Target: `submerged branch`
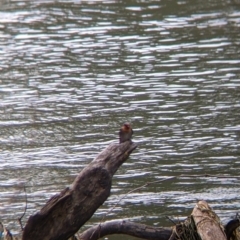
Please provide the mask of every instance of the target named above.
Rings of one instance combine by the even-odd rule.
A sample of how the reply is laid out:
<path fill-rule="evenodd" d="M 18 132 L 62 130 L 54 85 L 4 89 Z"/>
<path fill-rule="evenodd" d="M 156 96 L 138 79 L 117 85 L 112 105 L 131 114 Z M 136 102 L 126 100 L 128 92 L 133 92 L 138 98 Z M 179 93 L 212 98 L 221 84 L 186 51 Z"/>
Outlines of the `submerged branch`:
<path fill-rule="evenodd" d="M 167 240 L 171 237 L 172 233 L 172 229 L 170 228 L 164 228 L 148 226 L 143 224 L 135 223 L 129 221 L 121 220 L 115 220 L 113 221 L 108 221 L 92 227 L 83 232 L 78 238 L 78 240 L 96 240 L 108 235 L 117 234 L 126 234 L 135 237 L 152 240 Z"/>

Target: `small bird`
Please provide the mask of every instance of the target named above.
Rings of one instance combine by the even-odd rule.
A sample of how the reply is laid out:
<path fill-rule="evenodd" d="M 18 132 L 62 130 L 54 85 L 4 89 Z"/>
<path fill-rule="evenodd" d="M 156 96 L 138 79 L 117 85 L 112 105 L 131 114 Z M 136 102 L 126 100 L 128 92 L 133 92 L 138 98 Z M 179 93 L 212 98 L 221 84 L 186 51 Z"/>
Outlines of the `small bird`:
<path fill-rule="evenodd" d="M 126 141 L 131 140 L 131 139 L 133 132 L 133 131 L 130 124 L 128 123 L 124 123 L 122 127 L 120 128 L 119 135 L 119 142 L 122 143 Z"/>

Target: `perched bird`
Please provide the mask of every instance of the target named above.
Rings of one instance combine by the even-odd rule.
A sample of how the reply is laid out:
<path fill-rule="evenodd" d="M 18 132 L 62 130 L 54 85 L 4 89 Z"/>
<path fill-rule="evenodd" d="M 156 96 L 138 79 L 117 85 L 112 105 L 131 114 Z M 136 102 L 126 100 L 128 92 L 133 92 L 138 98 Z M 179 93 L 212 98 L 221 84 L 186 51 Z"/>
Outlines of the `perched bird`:
<path fill-rule="evenodd" d="M 125 123 L 120 129 L 119 134 L 119 142 L 122 143 L 126 141 L 131 140 L 131 139 L 133 132 L 133 131 L 129 123 Z"/>

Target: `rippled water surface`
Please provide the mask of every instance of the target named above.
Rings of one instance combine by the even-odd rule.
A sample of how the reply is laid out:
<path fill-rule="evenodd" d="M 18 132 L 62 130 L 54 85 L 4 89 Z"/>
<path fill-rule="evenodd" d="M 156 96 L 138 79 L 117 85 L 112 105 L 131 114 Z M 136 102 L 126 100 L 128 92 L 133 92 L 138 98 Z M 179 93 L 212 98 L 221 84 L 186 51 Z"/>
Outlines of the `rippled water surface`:
<path fill-rule="evenodd" d="M 138 222 L 159 226 L 169 226 L 173 224 L 165 218 L 181 219 L 190 214 L 197 200 L 206 199 L 224 221 L 229 220 L 239 210 L 240 130 L 239 112 L 240 101 L 240 5 L 230 1 L 166 1 L 28 1 L 9 1 L 1 1 L 0 10 L 0 182 L 0 215 L 3 222 L 17 234 L 20 228 L 16 220 L 24 212 L 25 202 L 24 184 L 26 186 L 28 209 L 23 221 L 36 211 L 40 209 L 51 196 L 70 184 L 81 169 L 89 163 L 101 151 L 113 141 L 117 141 L 118 129 L 124 121 L 131 122 L 134 130 L 134 139 L 139 145 L 128 161 L 120 168 L 114 178 L 111 196 L 96 213 L 88 225 L 96 224 L 105 216 L 105 220 L 126 218 Z M 106 214 L 127 192 L 148 182 L 173 177 L 177 178 L 153 184 L 127 195 L 110 213 Z M 218 174 L 228 176 L 224 178 L 214 177 Z M 121 237 L 113 236 L 108 239 L 121 239 Z"/>

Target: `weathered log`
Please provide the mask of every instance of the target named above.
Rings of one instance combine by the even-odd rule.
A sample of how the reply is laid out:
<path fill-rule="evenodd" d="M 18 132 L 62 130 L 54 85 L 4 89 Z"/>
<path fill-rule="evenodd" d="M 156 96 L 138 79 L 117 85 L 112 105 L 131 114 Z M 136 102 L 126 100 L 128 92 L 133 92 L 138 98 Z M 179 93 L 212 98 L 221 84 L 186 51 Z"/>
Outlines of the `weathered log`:
<path fill-rule="evenodd" d="M 223 228 L 220 223 L 220 221 L 218 217 L 212 210 L 206 201 L 199 201 L 193 210 L 192 215 L 194 219 L 198 234 L 199 234 L 202 240 L 227 240 L 226 235 Z"/>
<path fill-rule="evenodd" d="M 135 237 L 137 237 L 148 240 L 169 240 L 172 234 L 172 229 L 170 228 L 164 228 L 148 226 L 143 224 L 134 223 L 129 221 L 121 220 L 115 220 L 113 221 L 108 221 L 92 227 L 83 232 L 78 238 L 78 240 L 96 240 L 108 235 L 115 234 L 126 234 Z"/>
<path fill-rule="evenodd" d="M 93 214 L 104 202 L 108 198 L 110 194 L 112 179 L 113 175 L 122 164 L 137 146 L 131 141 L 127 141 L 120 144 L 111 144 L 103 151 L 87 166 L 80 172 L 71 186 L 65 189 L 59 194 L 53 196 L 39 212 L 29 218 L 23 232 L 22 240 L 66 240 L 79 230 L 81 226 L 83 226 L 85 222 L 89 220 Z"/>

